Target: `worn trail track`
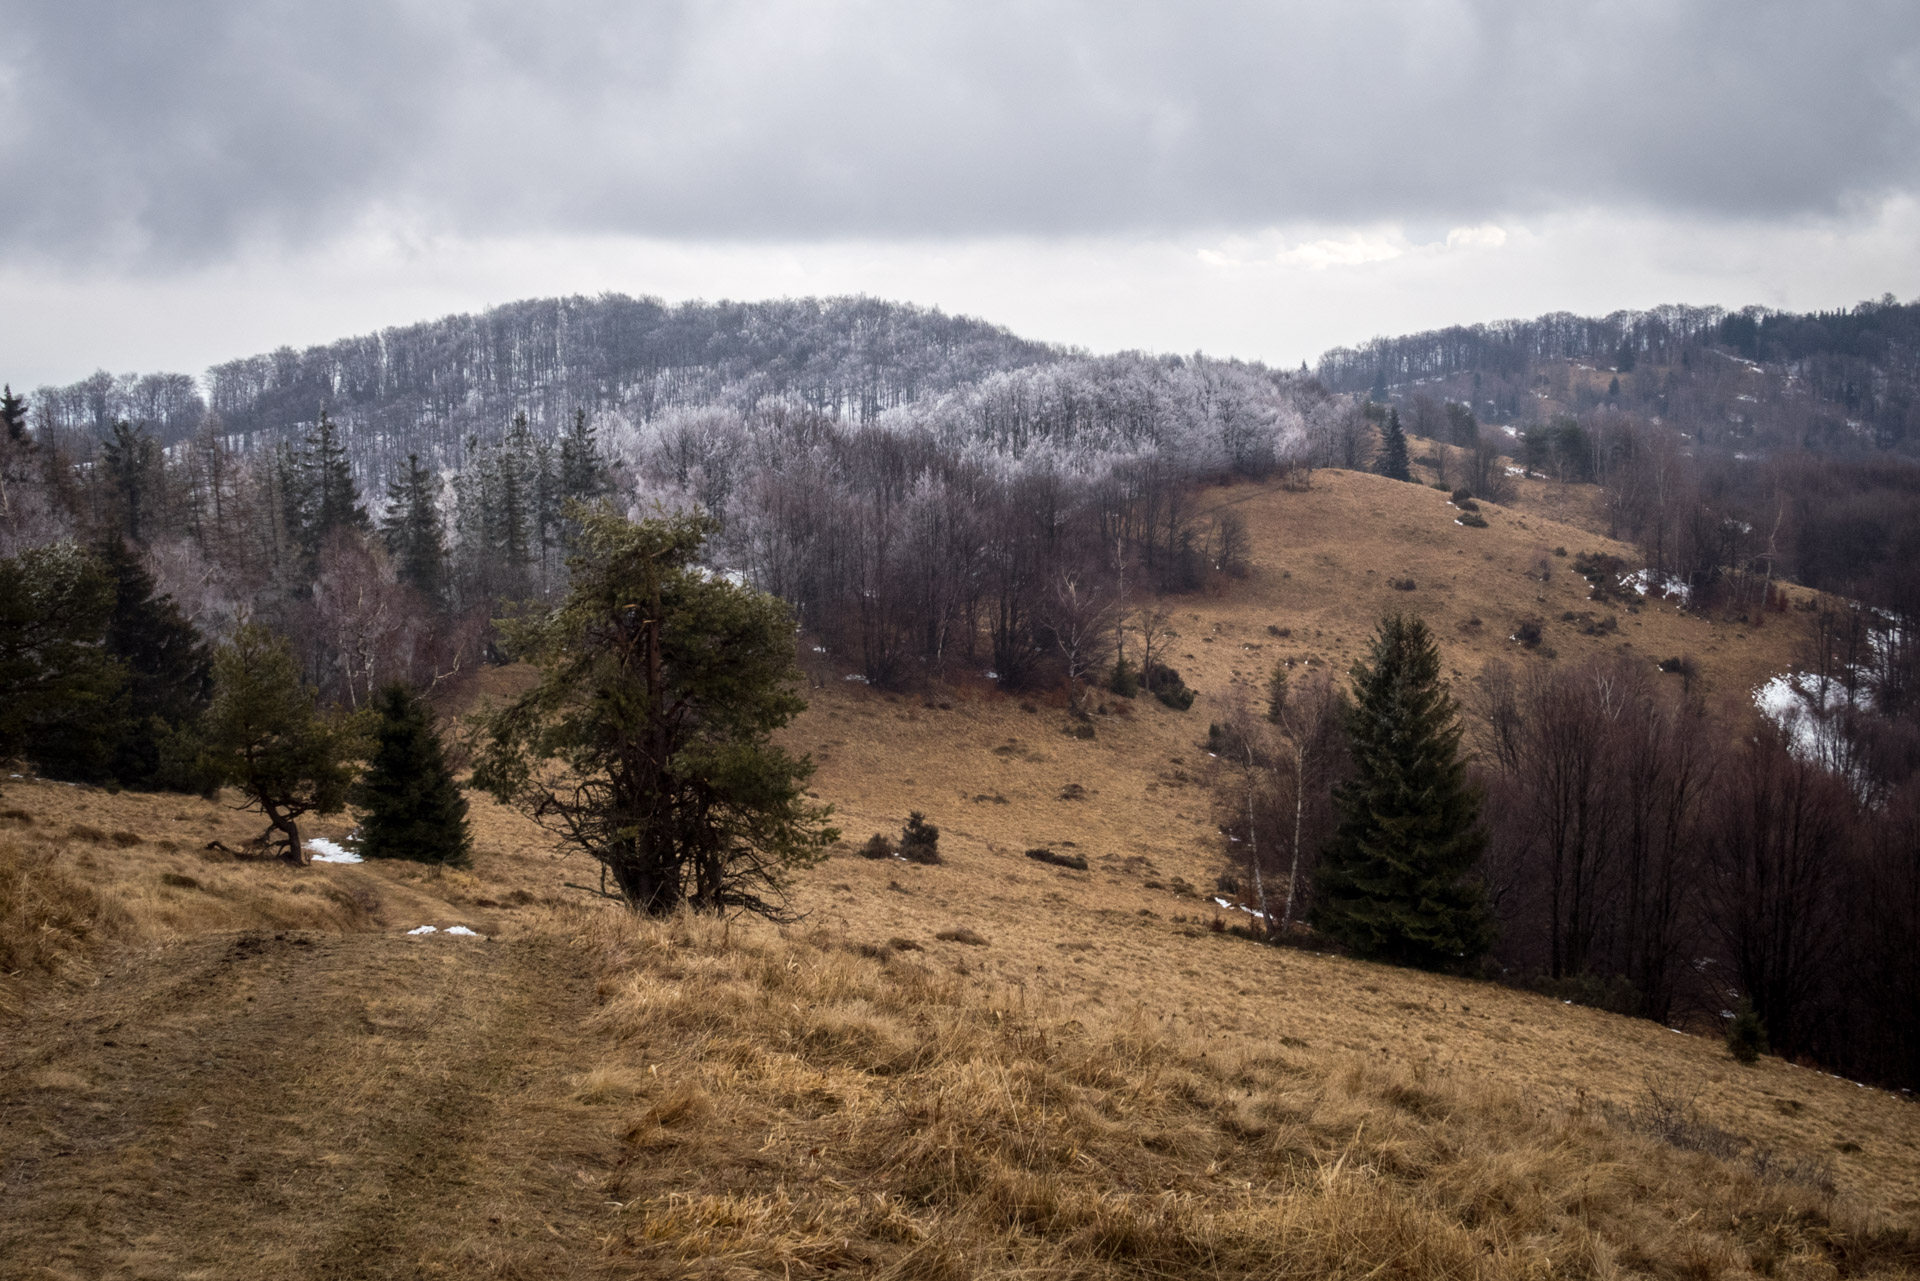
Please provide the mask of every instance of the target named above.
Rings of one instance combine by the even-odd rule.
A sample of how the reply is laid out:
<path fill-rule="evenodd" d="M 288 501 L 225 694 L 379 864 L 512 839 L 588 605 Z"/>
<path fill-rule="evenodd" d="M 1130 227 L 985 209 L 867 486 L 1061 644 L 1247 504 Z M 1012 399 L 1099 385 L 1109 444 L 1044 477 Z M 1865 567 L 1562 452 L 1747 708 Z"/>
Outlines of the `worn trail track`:
<path fill-rule="evenodd" d="M 569 1096 L 587 1051 L 580 1027 L 593 999 L 586 961 L 558 939 L 536 936 L 497 941 L 441 936 L 253 934 L 206 938 L 123 960 L 95 989 L 0 1029 L 0 1277 L 371 1278 L 444 1275 L 602 1276 L 605 1199 L 596 1190 L 615 1155 L 605 1125 Z"/>

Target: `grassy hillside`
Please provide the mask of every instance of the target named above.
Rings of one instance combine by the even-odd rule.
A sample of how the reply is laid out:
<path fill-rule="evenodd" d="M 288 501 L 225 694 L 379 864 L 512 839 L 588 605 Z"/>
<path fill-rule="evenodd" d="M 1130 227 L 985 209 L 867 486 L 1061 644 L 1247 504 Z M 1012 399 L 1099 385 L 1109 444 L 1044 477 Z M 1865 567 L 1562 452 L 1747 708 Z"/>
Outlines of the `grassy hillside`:
<path fill-rule="evenodd" d="M 1793 658 L 1792 612 L 1751 627 L 1703 620 L 1651 602 L 1597 636 L 1559 618 L 1602 609 L 1553 549 L 1615 551 L 1528 497 L 1466 529 L 1436 490 L 1327 472 L 1304 494 L 1247 485 L 1209 491 L 1248 516 L 1253 571 L 1215 594 L 1177 599 L 1172 661 L 1201 693 L 1191 712 L 1110 699 L 1091 740 L 1070 735 L 1063 706 L 966 681 L 921 697 L 873 692 L 819 660 L 810 709 L 787 734 L 821 763 L 814 790 L 837 807 L 848 844 L 794 886 L 804 924 L 634 922 L 561 886 L 591 875 L 517 816 L 477 801 L 474 869 L 238 862 L 205 844 L 237 845 L 259 825 L 214 803 L 13 781 L 0 792 L 0 1019 L 0 1275 L 186 1275 L 268 1258 L 282 1275 L 1119 1276 L 1892 1276 L 1920 1268 L 1920 1116 L 1906 1100 L 1771 1059 L 1742 1068 L 1713 1041 L 1507 989 L 1253 944 L 1211 928 L 1220 843 L 1210 813 L 1205 729 L 1280 658 L 1346 668 L 1384 608 L 1416 608 L 1432 621 L 1457 678 L 1514 652 L 1513 622 L 1539 616 L 1561 662 L 1598 652 L 1697 655 L 1712 695 L 1734 700 Z M 851 849 L 871 831 L 895 831 L 911 809 L 942 827 L 940 866 L 868 860 Z M 151 1204 L 139 1171 L 194 1180 L 201 1211 Z M 1087 856 L 1084 873 L 1024 858 L 1041 844 Z M 405 937 L 417 925 L 459 923 L 487 941 Z M 217 1130 L 194 1129 L 197 1105 L 226 1118 Z M 232 1045 L 230 1070 L 200 1047 Z"/>

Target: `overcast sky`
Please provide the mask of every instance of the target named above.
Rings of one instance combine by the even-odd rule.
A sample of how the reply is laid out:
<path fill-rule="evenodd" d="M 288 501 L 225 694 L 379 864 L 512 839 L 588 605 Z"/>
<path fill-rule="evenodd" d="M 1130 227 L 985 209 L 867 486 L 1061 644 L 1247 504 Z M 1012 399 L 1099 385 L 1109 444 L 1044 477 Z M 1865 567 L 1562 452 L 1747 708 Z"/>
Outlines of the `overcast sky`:
<path fill-rule="evenodd" d="M 22 387 L 108 369 L 181 369 L 534 295 L 612 290 L 677 298 L 863 292 L 982 315 L 1029 335 L 1092 347 L 1214 351 L 1294 365 L 1330 346 L 1449 322 L 1683 302 L 1815 308 L 1920 293 L 1920 3 L 1674 0 L 1241 3 L 856 2 L 284 0 L 0 0 L 0 376 Z"/>

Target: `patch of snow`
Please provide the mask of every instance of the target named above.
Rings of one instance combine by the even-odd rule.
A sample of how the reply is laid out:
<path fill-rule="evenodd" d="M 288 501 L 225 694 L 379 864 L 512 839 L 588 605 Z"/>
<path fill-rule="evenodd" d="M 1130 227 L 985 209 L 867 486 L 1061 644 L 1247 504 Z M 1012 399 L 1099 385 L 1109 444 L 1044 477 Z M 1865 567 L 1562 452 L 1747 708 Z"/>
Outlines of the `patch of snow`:
<path fill-rule="evenodd" d="M 1848 691 L 1840 681 L 1781 674 L 1753 690 L 1754 705 L 1788 737 L 1790 751 L 1802 760 L 1818 762 L 1833 762 L 1840 756 L 1839 726 L 1833 714 L 1845 708 Z"/>
<path fill-rule="evenodd" d="M 1676 575 L 1661 576 L 1651 569 L 1643 569 L 1623 576 L 1618 580 L 1621 586 L 1642 596 L 1657 595 L 1676 600 L 1684 604 L 1690 599 L 1690 587 Z"/>
<path fill-rule="evenodd" d="M 480 937 L 478 932 L 462 925 L 457 925 L 448 928 L 445 932 L 450 935 L 454 935 L 468 937 Z"/>
<path fill-rule="evenodd" d="M 430 925 L 423 925 L 407 931 L 407 934 L 416 936 L 432 934 L 437 932 L 437 927 Z"/>
<path fill-rule="evenodd" d="M 828 652 L 826 647 L 817 645 L 812 647 L 812 652 L 817 653 L 821 653 L 823 654 Z"/>
<path fill-rule="evenodd" d="M 1509 465 L 1504 468 L 1506 474 L 1512 476 L 1528 476 L 1528 470 L 1526 468 Z"/>
<path fill-rule="evenodd" d="M 865 684 L 869 681 L 863 674 L 855 673 L 844 676 L 845 681 Z"/>
<path fill-rule="evenodd" d="M 303 841 L 312 862 L 319 862 L 345 864 L 357 864 L 364 861 L 361 856 L 326 838 L 310 838 Z"/>

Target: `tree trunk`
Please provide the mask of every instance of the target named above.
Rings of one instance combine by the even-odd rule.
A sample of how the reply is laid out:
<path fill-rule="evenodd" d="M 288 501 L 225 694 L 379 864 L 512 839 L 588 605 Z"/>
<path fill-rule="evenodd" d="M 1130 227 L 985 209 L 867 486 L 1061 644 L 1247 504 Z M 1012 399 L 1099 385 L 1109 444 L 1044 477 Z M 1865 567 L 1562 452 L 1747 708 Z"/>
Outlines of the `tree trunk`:
<path fill-rule="evenodd" d="M 1274 926 L 1269 914 L 1257 845 L 1254 797 L 1254 762 L 1250 746 L 1248 752 L 1247 796 L 1248 836 L 1249 856 L 1255 892 L 1256 908 L 1260 915 L 1263 935 L 1270 941 L 1276 936 Z"/>
<path fill-rule="evenodd" d="M 288 844 L 287 859 L 295 865 L 304 867 L 308 865 L 300 835 L 297 818 L 291 815 L 281 815 L 269 809 L 270 830 L 276 830 L 282 833 Z"/>
<path fill-rule="evenodd" d="M 1283 927 L 1290 927 L 1296 895 L 1302 834 L 1304 805 L 1305 752 L 1295 743 L 1295 820 L 1286 901 L 1282 922 Z"/>

